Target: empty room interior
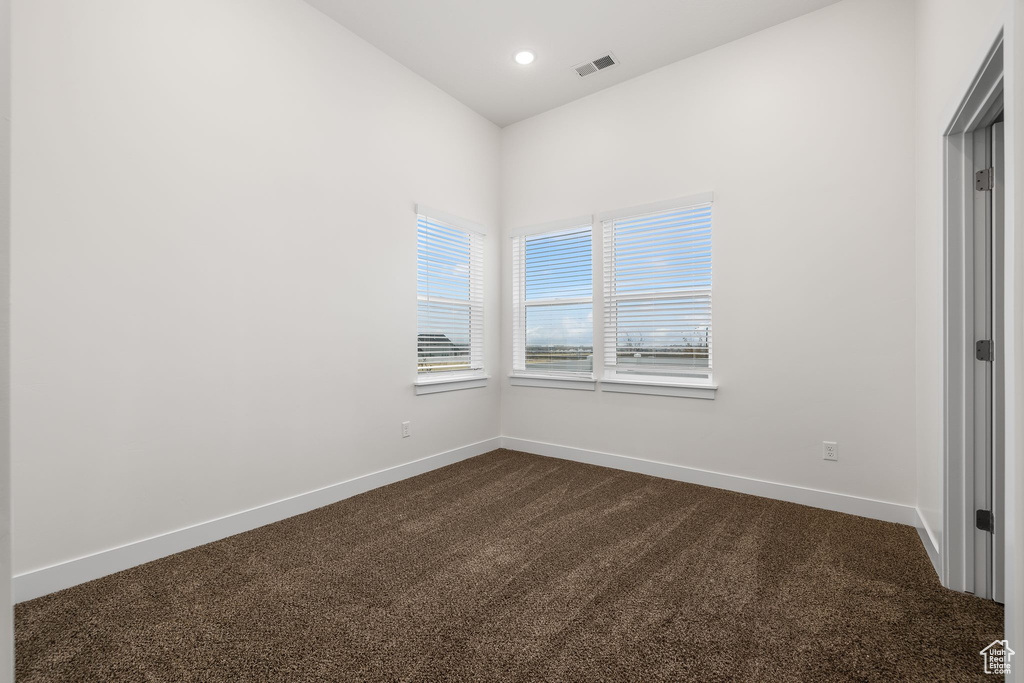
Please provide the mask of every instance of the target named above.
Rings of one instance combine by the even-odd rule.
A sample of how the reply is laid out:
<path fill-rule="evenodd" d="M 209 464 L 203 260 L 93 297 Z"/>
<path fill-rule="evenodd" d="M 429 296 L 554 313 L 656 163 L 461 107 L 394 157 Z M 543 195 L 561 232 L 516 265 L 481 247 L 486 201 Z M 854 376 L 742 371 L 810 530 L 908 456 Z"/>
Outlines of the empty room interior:
<path fill-rule="evenodd" d="M 1024 680 L 1024 230 L 1023 187 L 1024 0 L 525 0 L 0 0 L 0 269 L 0 537 L 0 681 L 925 681 Z"/>

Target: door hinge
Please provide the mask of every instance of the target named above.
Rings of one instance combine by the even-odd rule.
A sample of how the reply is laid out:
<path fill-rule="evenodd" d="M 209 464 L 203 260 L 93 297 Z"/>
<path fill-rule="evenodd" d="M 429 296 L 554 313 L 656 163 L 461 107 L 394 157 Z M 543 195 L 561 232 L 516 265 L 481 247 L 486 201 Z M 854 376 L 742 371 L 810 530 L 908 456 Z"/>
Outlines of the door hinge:
<path fill-rule="evenodd" d="M 993 168 L 986 168 L 976 172 L 975 177 L 975 185 L 977 191 L 991 191 L 993 188 Z"/>
<path fill-rule="evenodd" d="M 994 532 L 994 517 L 992 512 L 988 510 L 976 510 L 976 528 L 980 530 L 992 533 Z"/>
<path fill-rule="evenodd" d="M 980 340 L 976 342 L 976 359 L 980 361 L 992 362 L 994 358 L 993 340 Z"/>

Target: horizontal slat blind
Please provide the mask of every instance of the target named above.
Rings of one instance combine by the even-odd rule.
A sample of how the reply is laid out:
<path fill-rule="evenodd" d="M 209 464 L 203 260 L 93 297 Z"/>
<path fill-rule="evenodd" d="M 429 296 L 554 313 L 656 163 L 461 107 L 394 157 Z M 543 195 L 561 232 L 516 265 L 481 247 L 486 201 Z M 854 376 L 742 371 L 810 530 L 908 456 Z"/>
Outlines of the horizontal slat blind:
<path fill-rule="evenodd" d="M 711 370 L 712 331 L 711 264 L 712 211 L 710 202 L 642 215 L 604 221 L 604 354 L 606 367 L 618 374 L 662 375 L 708 377 Z"/>
<path fill-rule="evenodd" d="M 476 373 L 483 370 L 483 235 L 419 214 L 417 218 L 418 296 L 417 353 L 419 374 L 454 373 Z"/>
<path fill-rule="evenodd" d="M 512 237 L 512 259 L 513 333 L 513 374 L 525 372 L 526 326 L 526 313 L 524 304 L 525 296 L 525 237 Z"/>
<path fill-rule="evenodd" d="M 513 238 L 513 373 L 564 376 L 591 376 L 593 371 L 593 311 L 592 228 L 588 225 L 558 231 Z"/>

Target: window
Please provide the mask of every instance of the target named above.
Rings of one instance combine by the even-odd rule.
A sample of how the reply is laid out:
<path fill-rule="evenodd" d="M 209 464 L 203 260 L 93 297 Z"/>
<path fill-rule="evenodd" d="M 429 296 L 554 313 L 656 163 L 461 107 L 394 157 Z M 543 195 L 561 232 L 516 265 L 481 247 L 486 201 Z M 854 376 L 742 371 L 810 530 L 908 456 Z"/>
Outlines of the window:
<path fill-rule="evenodd" d="M 483 234 L 468 227 L 469 223 L 417 206 L 417 255 L 418 259 L 417 292 L 418 303 L 417 314 L 417 385 L 425 386 L 442 382 L 483 378 Z"/>
<path fill-rule="evenodd" d="M 634 389 L 613 386 L 616 380 L 626 384 L 683 385 L 711 385 L 712 357 L 712 208 L 710 194 L 677 201 L 670 209 L 666 204 L 602 215 L 604 263 L 604 352 L 605 380 L 614 383 L 606 388 L 613 391 L 630 391 Z"/>
<path fill-rule="evenodd" d="M 566 379 L 593 379 L 593 292 L 591 219 L 587 217 L 585 225 L 582 218 L 575 226 L 540 233 L 513 237 L 513 376 L 537 376 Z"/>

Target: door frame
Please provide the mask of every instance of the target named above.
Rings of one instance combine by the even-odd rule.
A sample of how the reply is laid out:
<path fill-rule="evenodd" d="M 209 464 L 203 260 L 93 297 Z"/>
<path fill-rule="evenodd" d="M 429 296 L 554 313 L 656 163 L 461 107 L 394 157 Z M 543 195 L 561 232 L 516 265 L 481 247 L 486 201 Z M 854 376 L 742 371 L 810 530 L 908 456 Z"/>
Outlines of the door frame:
<path fill-rule="evenodd" d="M 974 240 L 976 217 L 978 203 L 974 187 L 974 173 L 977 168 L 975 133 L 991 125 L 1003 109 L 1004 79 L 1004 39 L 1001 31 L 943 134 L 944 183 L 944 339 L 943 368 L 944 420 L 944 504 L 940 578 L 946 587 L 963 592 L 973 592 L 975 566 L 974 486 L 975 458 L 974 439 L 976 374 L 974 370 Z M 1004 338 L 997 338 L 997 347 L 1004 343 Z M 1005 372 L 1004 368 L 993 368 L 993 372 Z"/>
<path fill-rule="evenodd" d="M 1006 346 L 1009 342 L 1006 311 L 1007 291 L 1012 285 L 1007 276 L 1007 262 L 1012 256 L 1006 248 L 1009 226 L 1007 222 L 1005 120 L 992 125 L 992 164 L 995 180 L 993 188 L 993 238 L 995 242 L 995 254 L 1003 256 L 993 261 L 993 280 L 1002 284 L 993 291 L 993 339 L 1000 340 L 995 349 L 995 368 L 1001 371 L 993 373 L 993 392 L 995 403 L 993 417 L 993 445 L 991 507 L 995 519 L 1001 521 L 993 533 L 991 558 L 992 600 L 1005 604 L 1005 551 L 1007 540 L 1007 518 L 1005 512 L 1007 440 L 1007 391 L 1009 377 Z"/>

